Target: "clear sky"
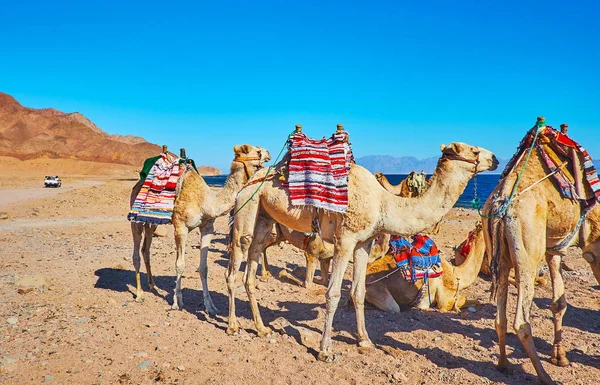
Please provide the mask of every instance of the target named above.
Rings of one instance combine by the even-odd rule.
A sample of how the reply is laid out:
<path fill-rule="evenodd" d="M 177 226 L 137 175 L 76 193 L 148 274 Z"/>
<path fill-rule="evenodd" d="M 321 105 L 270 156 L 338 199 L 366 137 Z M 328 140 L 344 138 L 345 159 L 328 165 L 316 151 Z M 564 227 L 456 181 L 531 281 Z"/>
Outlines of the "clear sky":
<path fill-rule="evenodd" d="M 265 147 L 275 156 L 296 123 L 302 123 L 308 136 L 329 136 L 340 122 L 350 131 L 355 156 L 381 154 L 426 157 L 439 155 L 439 144 L 459 140 L 490 149 L 503 159 L 511 156 L 524 133 L 541 114 L 555 127 L 566 121 L 573 137 L 587 147 L 594 158 L 600 158 L 600 96 L 600 3 L 593 1 L 342 1 L 198 1 L 189 3 L 162 1 L 52 1 L 34 2 L 24 0 L 0 2 L 0 90 L 15 96 L 24 106 L 82 112 L 106 132 L 139 135 L 156 144 L 167 144 L 175 152 L 183 145 L 199 164 L 210 164 L 227 172 L 235 144 L 249 143 Z"/>

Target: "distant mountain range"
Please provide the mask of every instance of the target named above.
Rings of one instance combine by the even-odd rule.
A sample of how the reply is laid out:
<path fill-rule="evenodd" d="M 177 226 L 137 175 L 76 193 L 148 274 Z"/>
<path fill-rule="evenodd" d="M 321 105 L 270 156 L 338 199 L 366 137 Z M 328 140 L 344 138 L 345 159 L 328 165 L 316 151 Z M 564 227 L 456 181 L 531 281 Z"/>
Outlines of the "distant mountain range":
<path fill-rule="evenodd" d="M 147 142 L 144 138 L 130 135 L 111 135 L 105 132 L 83 115 L 79 113 L 66 113 L 51 108 L 35 109 L 22 106 L 18 101 L 8 94 L 0 92 L 0 156 L 6 156 L 24 160 L 45 158 L 50 159 L 68 159 L 141 166 L 146 159 L 160 154 L 162 148 L 156 144 Z M 218 169 L 208 166 L 198 166 L 200 173 L 204 175 L 217 175 L 221 173 Z"/>
<path fill-rule="evenodd" d="M 395 157 L 387 155 L 369 155 L 357 159 L 356 162 L 373 173 L 380 172 L 387 174 L 408 174 L 412 171 L 420 172 L 422 169 L 428 174 L 432 174 L 436 167 L 439 157 L 435 157 L 420 159 L 410 156 Z M 500 159 L 499 167 L 494 171 L 489 173 L 499 174 L 503 171 L 509 159 Z M 600 169 L 600 159 L 592 161 L 598 171 Z"/>

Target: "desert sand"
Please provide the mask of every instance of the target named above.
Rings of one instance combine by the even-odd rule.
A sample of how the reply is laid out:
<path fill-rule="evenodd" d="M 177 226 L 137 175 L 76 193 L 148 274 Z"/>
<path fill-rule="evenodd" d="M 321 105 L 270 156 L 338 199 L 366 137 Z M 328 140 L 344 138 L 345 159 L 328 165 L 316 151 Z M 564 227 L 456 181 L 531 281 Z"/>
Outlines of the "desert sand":
<path fill-rule="evenodd" d="M 0 384 L 156 384 L 371 384 L 390 383 L 413 384 L 536 384 L 534 369 L 513 332 L 508 337 L 509 358 L 515 364 L 513 375 L 495 370 L 498 353 L 494 325 L 495 305 L 488 302 L 489 279 L 482 278 L 464 292 L 483 303 L 474 309 L 452 314 L 411 310 L 394 315 L 371 309 L 366 312 L 368 330 L 377 350 L 361 355 L 356 345 L 353 307 L 341 307 L 336 315 L 334 345 L 339 360 L 330 364 L 318 362 L 315 357 L 324 320 L 324 297 L 277 278 L 279 270 L 305 265 L 302 253 L 288 244 L 269 249 L 269 258 L 275 278 L 259 285 L 259 302 L 265 322 L 277 325 L 281 331 L 266 338 L 257 338 L 244 290 L 240 289 L 237 308 L 244 331 L 238 336 L 226 336 L 227 295 L 224 277 L 228 260 L 226 250 L 227 218 L 219 218 L 209 260 L 209 280 L 219 315 L 209 319 L 202 309 L 202 291 L 197 269 L 199 258 L 197 231 L 188 240 L 186 275 L 183 279 L 185 310 L 170 311 L 175 280 L 173 227 L 162 225 L 153 243 L 152 264 L 159 293 L 146 293 L 144 303 L 134 302 L 135 281 L 131 259 L 132 244 L 129 223 L 126 219 L 130 190 L 137 176 L 132 168 L 116 174 L 64 169 L 62 189 L 43 189 L 43 175 L 50 172 L 41 167 L 15 171 L 14 167 L 2 167 L 1 210 L 8 218 L 0 220 Z M 537 347 L 551 377 L 566 384 L 592 384 L 600 375 L 600 290 L 578 249 L 571 249 L 566 261 L 575 271 L 564 273 L 569 306 L 564 319 L 564 341 L 571 367 L 559 368 L 548 363 L 553 335 L 549 287 L 537 288 L 532 317 Z M 441 233 L 433 237 L 446 258 L 452 257 L 452 247 L 460 243 L 478 219 L 472 210 L 454 209 L 444 220 Z M 509 315 L 512 323 L 516 290 L 510 288 Z M 349 280 L 344 282 L 343 303 L 348 298 Z"/>

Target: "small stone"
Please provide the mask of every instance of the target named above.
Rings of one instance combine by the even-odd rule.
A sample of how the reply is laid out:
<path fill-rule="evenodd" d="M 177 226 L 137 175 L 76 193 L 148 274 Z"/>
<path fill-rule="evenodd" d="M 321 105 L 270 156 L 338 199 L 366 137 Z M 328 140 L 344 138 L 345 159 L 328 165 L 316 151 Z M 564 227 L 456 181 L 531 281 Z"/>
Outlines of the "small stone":
<path fill-rule="evenodd" d="M 86 323 L 86 322 L 90 321 L 90 318 L 84 317 L 80 318 L 75 322 L 78 324 Z"/>
<path fill-rule="evenodd" d="M 10 325 L 14 325 L 18 323 L 18 318 L 16 317 L 10 317 L 6 319 L 6 322 Z"/>
<path fill-rule="evenodd" d="M 442 337 L 438 337 L 440 336 L 436 337 L 432 340 L 436 342 L 442 340 Z"/>
<path fill-rule="evenodd" d="M 44 381 L 47 382 L 52 381 L 56 378 L 55 377 L 51 375 L 48 375 L 44 376 Z"/>
<path fill-rule="evenodd" d="M 476 313 L 477 309 L 474 307 L 468 307 L 468 311 L 472 313 Z"/>
<path fill-rule="evenodd" d="M 404 373 L 400 372 L 396 372 L 392 374 L 392 376 L 393 380 L 398 381 L 404 382 L 408 381 L 408 379 Z"/>
<path fill-rule="evenodd" d="M 147 367 L 151 365 L 153 363 L 149 360 L 143 362 L 138 365 L 137 366 L 138 369 L 142 369 Z"/>
<path fill-rule="evenodd" d="M 142 352 L 144 351 L 136 353 L 135 352 L 134 357 L 140 357 L 144 358 L 149 357 L 149 354 L 146 352 Z"/>
<path fill-rule="evenodd" d="M 272 344 L 276 344 L 277 342 L 277 340 L 273 338 L 271 338 L 270 340 L 269 338 L 269 343 Z"/>
<path fill-rule="evenodd" d="M 487 350 L 483 347 L 479 345 L 474 345 L 473 348 L 475 351 L 482 352 L 486 351 Z"/>
<path fill-rule="evenodd" d="M 155 332 L 155 333 L 152 334 L 153 337 L 160 337 L 160 333 Z"/>
<path fill-rule="evenodd" d="M 290 324 L 284 317 L 280 317 L 270 322 L 269 325 L 272 329 L 282 334 L 286 333 L 285 332 L 285 328 L 291 325 Z"/>
<path fill-rule="evenodd" d="M 181 365 L 179 367 L 178 365 L 176 369 L 181 372 L 185 370 L 185 366 Z"/>

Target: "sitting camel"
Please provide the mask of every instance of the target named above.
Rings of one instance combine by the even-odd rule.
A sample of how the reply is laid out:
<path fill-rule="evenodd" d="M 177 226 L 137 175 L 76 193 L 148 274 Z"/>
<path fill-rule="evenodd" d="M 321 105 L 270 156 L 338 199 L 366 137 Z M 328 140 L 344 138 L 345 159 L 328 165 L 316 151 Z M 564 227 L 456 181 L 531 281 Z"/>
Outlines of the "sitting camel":
<path fill-rule="evenodd" d="M 176 262 L 177 280 L 173 308 L 177 309 L 182 306 L 181 295 L 181 278 L 184 268 L 184 256 L 185 242 L 188 232 L 197 227 L 201 228 L 202 245 L 200 267 L 199 271 L 202 280 L 205 308 L 210 312 L 216 312 L 208 291 L 207 282 L 207 259 L 208 247 L 212 238 L 214 219 L 225 214 L 232 208 L 237 193 L 261 165 L 271 159 L 268 151 L 262 148 L 246 144 L 234 147 L 234 153 L 235 157 L 231 165 L 231 170 L 223 188 L 219 192 L 215 192 L 204 182 L 203 178 L 188 165 L 178 182 L 176 198 L 171 221 L 175 227 L 175 239 L 177 247 L 177 258 Z M 131 222 L 131 227 L 134 245 L 133 252 L 133 261 L 136 272 L 136 301 L 143 301 L 143 292 L 140 282 L 140 247 L 143 239 L 142 253 L 145 263 L 150 291 L 154 290 L 154 281 L 151 273 L 150 256 L 150 249 L 154 232 L 158 226 L 141 223 Z M 131 206 L 141 188 L 144 181 L 140 179 L 132 189 L 130 201 Z"/>
<path fill-rule="evenodd" d="M 236 210 L 245 205 L 234 218 L 231 253 L 227 275 L 229 302 L 229 322 L 227 334 L 236 334 L 239 329 L 235 309 L 236 274 L 246 254 L 249 265 L 245 285 L 257 329 L 261 337 L 271 332 L 263 323 L 255 294 L 255 273 L 266 238 L 271 230 L 271 223 L 263 218 L 269 217 L 287 227 L 302 232 L 311 232 L 313 220 L 318 218 L 323 239 L 334 244 L 334 253 L 331 276 L 326 296 L 327 302 L 326 318 L 319 355 L 320 360 L 331 361 L 333 357 L 331 337 L 333 318 L 340 299 L 342 281 L 349 259 L 354 258 L 354 275 L 351 293 L 356 311 L 359 346 L 366 349 L 374 347 L 365 328 L 364 307 L 366 270 L 372 240 L 379 233 L 410 235 L 415 234 L 435 224 L 452 208 L 469 181 L 477 172 L 496 169 L 498 162 L 494 155 L 487 150 L 463 143 L 454 143 L 441 146 L 442 154 L 428 190 L 418 198 L 403 198 L 387 192 L 370 172 L 355 164 L 351 166 L 348 179 L 348 206 L 345 214 L 318 210 L 310 206 L 291 206 L 289 189 L 282 187 L 280 180 L 265 172 L 258 172 L 256 177 L 265 178 L 265 182 L 258 191 L 256 187 L 248 186 L 240 191 L 236 200 Z M 282 162 L 275 167 L 276 171 L 284 166 Z"/>
<path fill-rule="evenodd" d="M 389 312 L 399 312 L 402 307 L 414 307 L 424 310 L 429 310 L 431 305 L 435 304 L 440 311 L 445 312 L 452 310 L 457 310 L 463 307 L 478 304 L 478 301 L 468 301 L 464 296 L 460 294 L 460 290 L 469 287 L 477 278 L 485 252 L 485 243 L 481 242 L 473 245 L 468 256 L 462 265 L 454 266 L 442 257 L 441 262 L 443 271 L 443 275 L 433 278 L 429 278 L 427 283 L 420 279 L 413 283 L 405 279 L 396 264 L 394 257 L 391 253 L 367 265 L 366 294 L 365 300 L 381 310 Z"/>
<path fill-rule="evenodd" d="M 417 197 L 425 192 L 429 186 L 431 180 L 424 180 L 424 184 L 416 179 L 422 178 L 425 179 L 425 174 L 416 174 L 413 170 L 408 176 L 395 186 L 390 183 L 383 173 L 379 172 L 374 175 L 378 182 L 388 191 L 398 196 L 410 198 Z M 434 235 L 440 233 L 441 227 L 442 219 L 431 227 L 431 228 L 427 231 Z M 389 236 L 387 240 L 389 241 Z"/>
<path fill-rule="evenodd" d="M 538 145 L 531 147 L 530 157 L 515 158 L 515 167 L 502 178 L 486 202 L 483 211 L 484 218 L 483 223 L 485 241 L 493 266 L 497 266 L 494 276 L 497 302 L 496 329 L 500 351 L 498 366 L 506 370 L 510 365 L 506 355 L 507 305 L 509 275 L 511 268 L 515 267 L 518 296 L 516 313 L 513 326 L 542 383 L 547 384 L 554 383 L 543 367 L 535 347 L 529 316 L 534 294 L 534 280 L 537 275 L 536 266 L 545 258 L 549 268 L 553 291 L 551 307 L 555 334 L 550 362 L 561 367 L 569 365 L 562 343 L 562 319 L 567 307 L 563 280 L 560 268 L 561 259 L 569 246 L 577 246 L 583 249 L 583 258 L 590 264 L 596 279 L 600 284 L 600 204 L 596 206 L 586 217 L 582 217 L 582 208 L 579 201 L 564 198 L 547 171 L 546 160 L 539 149 L 545 149 L 550 140 L 549 135 L 556 135 L 553 129 L 546 127 L 542 118 L 538 118 L 538 124 L 528 133 L 532 138 L 537 131 L 539 138 Z M 556 158 L 576 172 L 583 172 L 579 155 L 575 157 L 556 152 Z M 515 194 L 510 204 L 505 203 L 513 190 Z M 578 223 L 582 223 L 582 229 L 577 237 Z"/>

